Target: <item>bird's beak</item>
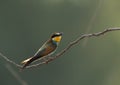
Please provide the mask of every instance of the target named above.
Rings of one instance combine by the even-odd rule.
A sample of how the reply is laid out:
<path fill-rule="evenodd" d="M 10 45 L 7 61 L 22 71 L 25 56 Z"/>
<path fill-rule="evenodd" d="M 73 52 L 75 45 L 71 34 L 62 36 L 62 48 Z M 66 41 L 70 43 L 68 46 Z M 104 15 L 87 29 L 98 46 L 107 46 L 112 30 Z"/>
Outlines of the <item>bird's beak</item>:
<path fill-rule="evenodd" d="M 63 32 L 60 32 L 60 35 L 63 35 Z"/>

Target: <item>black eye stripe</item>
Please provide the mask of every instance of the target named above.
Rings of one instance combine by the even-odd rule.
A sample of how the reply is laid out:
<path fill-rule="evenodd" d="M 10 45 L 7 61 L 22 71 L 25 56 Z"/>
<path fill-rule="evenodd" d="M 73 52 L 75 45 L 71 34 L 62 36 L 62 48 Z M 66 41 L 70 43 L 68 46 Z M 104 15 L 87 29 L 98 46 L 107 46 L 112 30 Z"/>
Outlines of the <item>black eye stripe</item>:
<path fill-rule="evenodd" d="M 52 39 L 53 38 L 61 35 L 54 35 L 56 34 L 52 35 Z"/>
<path fill-rule="evenodd" d="M 53 38 L 59 36 L 63 35 L 61 34 L 63 33 L 54 33 L 51 37 Z"/>

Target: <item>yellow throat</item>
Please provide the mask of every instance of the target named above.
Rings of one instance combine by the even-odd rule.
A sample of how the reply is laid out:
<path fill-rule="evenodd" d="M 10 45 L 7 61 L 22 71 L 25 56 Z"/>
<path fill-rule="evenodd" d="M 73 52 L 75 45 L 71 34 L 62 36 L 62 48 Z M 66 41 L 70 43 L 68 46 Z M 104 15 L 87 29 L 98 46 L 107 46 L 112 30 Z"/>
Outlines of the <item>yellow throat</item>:
<path fill-rule="evenodd" d="M 58 42 L 60 42 L 62 37 L 61 36 L 57 36 L 53 38 L 53 41 Z"/>

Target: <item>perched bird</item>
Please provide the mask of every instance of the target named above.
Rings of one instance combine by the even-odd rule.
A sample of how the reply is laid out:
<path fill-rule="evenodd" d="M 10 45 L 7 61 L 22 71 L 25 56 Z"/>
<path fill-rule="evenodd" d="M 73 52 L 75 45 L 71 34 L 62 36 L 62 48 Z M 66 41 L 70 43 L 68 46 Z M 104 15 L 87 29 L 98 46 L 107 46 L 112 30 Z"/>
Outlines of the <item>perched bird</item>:
<path fill-rule="evenodd" d="M 23 69 L 34 61 L 38 59 L 43 58 L 48 55 L 52 54 L 54 51 L 55 53 L 55 51 L 58 46 L 59 42 L 60 42 L 62 37 L 62 33 L 56 32 L 52 34 L 50 38 L 50 39 L 47 40 L 42 46 L 35 54 L 34 56 L 27 59 L 21 62 L 23 65 L 22 69 Z"/>

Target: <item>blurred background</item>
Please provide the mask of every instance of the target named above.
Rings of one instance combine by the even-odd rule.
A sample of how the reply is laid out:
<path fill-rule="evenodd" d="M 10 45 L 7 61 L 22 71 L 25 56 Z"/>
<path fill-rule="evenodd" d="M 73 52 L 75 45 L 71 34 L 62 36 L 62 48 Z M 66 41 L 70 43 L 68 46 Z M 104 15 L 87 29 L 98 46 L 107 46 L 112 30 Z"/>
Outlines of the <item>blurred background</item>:
<path fill-rule="evenodd" d="M 63 38 L 56 53 L 57 53 L 66 47 L 68 43 L 74 40 L 81 35 L 85 33 L 92 33 L 102 31 L 107 28 L 112 27 L 120 27 L 120 0 L 0 0 L 0 52 L 2 53 L 10 59 L 19 64 L 23 60 L 33 55 L 50 36 L 54 32 L 64 32 Z M 86 39 L 83 40 L 78 44 L 71 48 L 70 50 L 60 57 L 47 65 L 45 65 L 35 68 L 25 70 L 22 72 L 15 66 L 6 62 L 0 55 L 0 84 L 3 85 L 120 85 L 120 40 L 119 35 L 120 37 L 120 31 L 112 32 L 107 34 L 103 36 Z"/>

